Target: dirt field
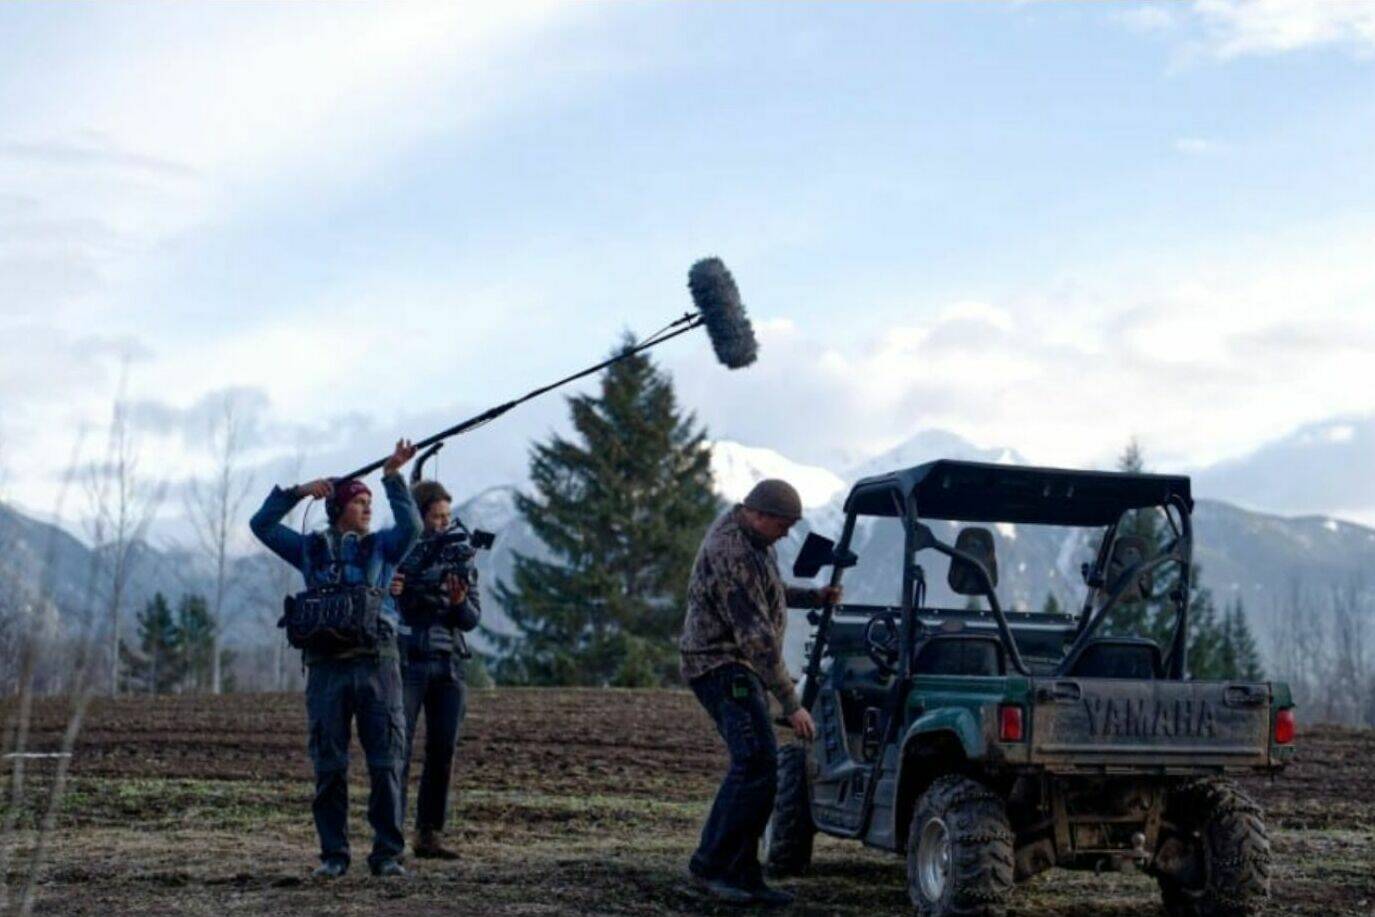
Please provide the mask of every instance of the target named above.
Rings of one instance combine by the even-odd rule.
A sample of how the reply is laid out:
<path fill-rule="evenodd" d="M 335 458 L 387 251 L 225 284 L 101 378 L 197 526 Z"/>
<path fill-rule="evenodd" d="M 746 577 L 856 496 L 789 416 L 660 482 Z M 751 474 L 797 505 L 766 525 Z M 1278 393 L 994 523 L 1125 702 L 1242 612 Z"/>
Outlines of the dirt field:
<path fill-rule="evenodd" d="M 708 720 L 684 692 L 502 690 L 474 694 L 456 776 L 456 815 L 450 836 L 464 858 L 455 864 L 415 863 L 407 880 L 378 882 L 361 868 L 369 843 L 362 811 L 364 769 L 355 745 L 352 833 L 356 868 L 341 882 L 322 884 L 309 879 L 316 844 L 309 814 L 310 772 L 305 753 L 303 700 L 296 696 L 151 699 L 96 704 L 73 765 L 73 781 L 42 879 L 39 913 L 80 915 L 290 913 L 371 914 L 716 914 L 681 878 L 724 760 Z M 1375 914 L 1375 733 L 1323 728 L 1302 732 L 1300 762 L 1280 781 L 1253 781 L 1251 787 L 1268 809 L 1276 857 L 1272 914 Z M 791 914 L 909 914 L 897 858 L 822 838 L 809 876 L 780 884 L 799 894 Z M 1153 881 L 1135 874 L 1102 876 L 1053 871 L 1019 888 L 1013 903 L 1017 915 L 1151 915 L 1160 913 Z M 52 703 L 39 706 L 34 747 L 55 749 L 66 707 Z M 29 794 L 9 882 L 19 882 L 32 845 L 36 791 Z M 31 763 L 32 790 L 41 791 L 52 762 Z"/>

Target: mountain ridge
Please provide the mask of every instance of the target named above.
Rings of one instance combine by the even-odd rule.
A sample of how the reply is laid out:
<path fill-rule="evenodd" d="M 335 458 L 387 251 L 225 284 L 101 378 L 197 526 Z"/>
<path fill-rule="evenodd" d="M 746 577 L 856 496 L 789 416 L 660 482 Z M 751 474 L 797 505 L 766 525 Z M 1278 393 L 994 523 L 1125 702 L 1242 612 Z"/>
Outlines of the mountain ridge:
<path fill-rule="evenodd" d="M 1375 568 L 1375 528 L 1321 513 L 1291 516 L 1253 511 L 1226 501 L 1198 498 L 1195 519 L 1201 580 L 1222 602 L 1236 597 L 1245 601 L 1263 641 L 1277 632 L 1277 598 L 1293 583 L 1364 583 L 1365 570 Z M 847 491 L 858 478 L 941 458 L 1027 464 L 1015 450 L 979 447 L 945 431 L 925 431 L 841 473 L 791 460 L 774 450 L 724 440 L 713 442 L 713 470 L 722 469 L 717 488 L 724 502 L 737 501 L 755 480 L 792 474 L 805 482 L 806 514 L 789 538 L 779 545 L 780 561 L 786 571 L 808 531 L 838 537 Z M 993 526 L 1002 577 L 1000 591 L 1009 607 L 1038 608 L 1049 593 L 1076 608 L 1083 589 L 1077 567 L 1088 551 L 1087 541 L 1073 533 L 1045 531 L 1042 526 Z M 87 586 L 92 550 L 69 532 L 0 503 L 0 545 L 6 546 L 10 567 L 25 573 L 30 588 L 37 588 L 44 553 L 53 545 L 57 603 L 66 617 L 91 604 Z M 491 586 L 510 577 L 516 553 L 550 557 L 515 507 L 516 484 L 491 486 L 459 503 L 455 510 L 467 525 L 496 533 L 494 550 L 479 554 L 485 626 L 498 633 L 510 633 L 510 624 L 496 602 Z M 282 580 L 280 561 L 260 553 L 234 559 L 233 576 L 238 585 L 225 606 L 229 640 L 260 643 L 278 605 L 261 584 Z M 126 629 L 132 627 L 132 615 L 156 590 L 173 595 L 188 591 L 209 591 L 210 575 L 193 552 L 144 546 L 124 612 Z M 901 538 L 875 521 L 855 538 L 862 565 L 846 574 L 848 597 L 858 601 L 895 602 Z M 930 579 L 932 602 L 964 602 L 947 592 L 942 565 Z M 789 658 L 796 660 L 807 629 L 799 623 L 789 629 Z"/>

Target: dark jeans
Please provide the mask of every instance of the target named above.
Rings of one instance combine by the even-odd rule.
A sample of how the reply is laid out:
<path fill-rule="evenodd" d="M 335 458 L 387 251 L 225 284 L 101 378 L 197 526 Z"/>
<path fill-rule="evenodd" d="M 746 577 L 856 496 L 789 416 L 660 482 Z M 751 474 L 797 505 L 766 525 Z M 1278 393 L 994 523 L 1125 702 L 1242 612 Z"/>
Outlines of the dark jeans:
<path fill-rule="evenodd" d="M 341 660 L 323 659 L 310 664 L 306 692 L 310 736 L 309 747 L 317 778 L 313 809 L 323 860 L 350 860 L 347 827 L 348 795 L 347 767 L 352 724 L 356 719 L 359 739 L 366 756 L 371 782 L 367 813 L 375 836 L 369 864 L 396 858 L 403 852 L 401 770 L 405 728 L 399 667 L 395 656 L 370 656 Z"/>
<path fill-rule="evenodd" d="M 699 847 L 690 860 L 691 872 L 706 878 L 721 878 L 748 886 L 763 881 L 757 847 L 771 814 L 776 789 L 777 745 L 766 694 L 758 677 L 745 666 L 727 665 L 708 672 L 689 683 L 694 693 L 714 721 L 730 754 L 730 765 L 702 831 Z"/>
<path fill-rule="evenodd" d="M 411 658 L 403 662 L 404 700 L 407 733 L 402 773 L 403 808 L 408 788 L 408 781 L 411 752 L 421 709 L 425 713 L 426 736 L 423 767 L 419 783 L 415 822 L 418 830 L 440 832 L 445 824 L 453 759 L 466 708 L 466 688 L 461 661 L 450 654 L 420 658 Z"/>

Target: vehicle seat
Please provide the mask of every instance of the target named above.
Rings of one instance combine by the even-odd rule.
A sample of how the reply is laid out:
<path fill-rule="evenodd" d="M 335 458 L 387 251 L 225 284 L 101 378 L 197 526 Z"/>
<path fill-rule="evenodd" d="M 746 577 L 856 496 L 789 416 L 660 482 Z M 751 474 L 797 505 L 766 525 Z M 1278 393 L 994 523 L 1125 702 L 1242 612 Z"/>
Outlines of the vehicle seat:
<path fill-rule="evenodd" d="M 938 635 L 928 640 L 920 649 L 915 661 L 915 674 L 924 675 L 998 676 L 1006 673 L 1002 645 L 996 638 L 982 635 Z"/>
<path fill-rule="evenodd" d="M 1160 647 L 1153 641 L 1145 638 L 1125 637 L 1105 637 L 1092 640 L 1082 650 L 1066 674 L 1071 677 L 1151 680 L 1163 677 L 1163 662 Z"/>

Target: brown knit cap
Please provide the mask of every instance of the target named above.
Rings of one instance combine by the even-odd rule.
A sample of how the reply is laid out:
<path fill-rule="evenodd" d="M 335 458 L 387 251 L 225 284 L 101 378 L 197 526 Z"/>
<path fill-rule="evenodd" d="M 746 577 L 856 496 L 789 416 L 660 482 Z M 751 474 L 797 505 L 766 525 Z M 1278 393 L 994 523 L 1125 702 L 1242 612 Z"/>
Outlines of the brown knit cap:
<path fill-rule="evenodd" d="M 452 502 L 452 498 L 448 491 L 438 481 L 424 480 L 414 484 L 410 490 L 422 517 L 426 514 L 430 506 L 440 500 Z"/>
<path fill-rule="evenodd" d="M 800 496 L 793 486 L 781 479 L 765 479 L 756 484 L 743 501 L 744 506 L 758 512 L 793 520 L 801 519 L 802 514 L 802 505 Z"/>

